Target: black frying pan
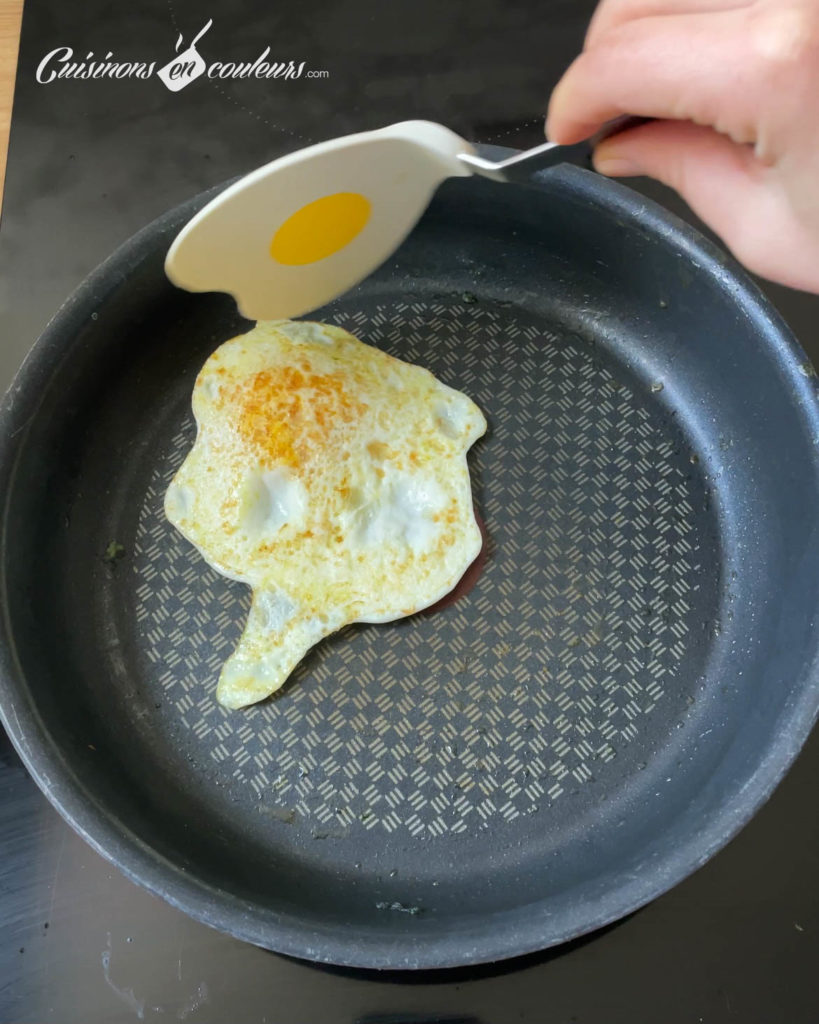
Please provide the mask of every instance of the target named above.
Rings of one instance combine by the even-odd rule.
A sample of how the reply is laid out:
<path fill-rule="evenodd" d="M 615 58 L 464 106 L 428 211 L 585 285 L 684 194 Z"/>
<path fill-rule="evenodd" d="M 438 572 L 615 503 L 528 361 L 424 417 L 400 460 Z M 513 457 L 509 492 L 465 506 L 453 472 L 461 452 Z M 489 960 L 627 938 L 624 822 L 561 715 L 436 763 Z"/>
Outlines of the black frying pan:
<path fill-rule="evenodd" d="M 4 722 L 24 761 L 52 803 L 91 844 L 135 880 L 207 923 L 269 948 L 313 960 L 380 968 L 438 967 L 494 960 L 557 944 L 624 915 L 680 881 L 729 840 L 768 796 L 802 745 L 819 707 L 819 532 L 819 411 L 812 370 L 780 319 L 733 263 L 681 223 L 632 192 L 585 172 L 560 168 L 532 188 L 461 179 L 447 182 L 397 256 L 354 291 L 316 314 L 403 358 L 421 363 L 480 403 L 491 428 L 470 456 L 477 508 L 486 525 L 485 565 L 473 588 L 445 607 L 395 624 L 348 627 L 311 653 L 276 698 L 243 712 L 226 712 L 213 699 L 218 668 L 237 637 L 249 602 L 246 588 L 215 575 L 163 519 L 162 493 L 193 439 L 190 391 L 199 366 L 220 342 L 246 328 L 227 297 L 177 292 L 164 278 L 162 260 L 174 233 L 214 192 L 193 200 L 144 229 L 103 264 L 56 315 L 7 395 L 2 411 L 2 709 Z"/>

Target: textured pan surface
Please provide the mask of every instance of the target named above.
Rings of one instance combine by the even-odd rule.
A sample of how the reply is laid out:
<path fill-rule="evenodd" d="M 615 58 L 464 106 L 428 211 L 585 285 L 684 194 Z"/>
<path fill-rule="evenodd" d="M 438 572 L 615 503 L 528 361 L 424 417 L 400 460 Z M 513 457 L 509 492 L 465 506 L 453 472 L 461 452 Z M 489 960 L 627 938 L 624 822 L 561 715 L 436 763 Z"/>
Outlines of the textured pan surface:
<path fill-rule="evenodd" d="M 486 563 L 474 587 L 448 607 L 393 624 L 349 627 L 310 654 L 278 697 L 245 712 L 227 712 L 214 702 L 215 679 L 249 607 L 247 590 L 211 571 L 163 519 L 163 491 L 193 440 L 190 389 L 200 366 L 215 345 L 246 328 L 224 297 L 176 293 L 160 268 L 168 241 L 201 199 L 159 221 L 116 254 L 57 317 L 6 403 L 4 561 L 7 610 L 3 712 L 13 738 L 48 795 L 89 839 L 136 878 L 210 923 L 272 948 L 321 960 L 384 967 L 444 966 L 514 955 L 564 940 L 627 912 L 680 879 L 729 838 L 763 800 L 800 746 L 816 711 L 817 535 L 816 402 L 798 352 L 773 314 L 685 230 L 630 194 L 586 174 L 558 174 L 544 193 L 473 181 L 449 183 L 393 262 L 319 315 L 402 358 L 420 363 L 479 403 L 491 428 L 470 456 L 476 506 L 487 527 Z M 114 565 L 103 558 L 112 540 L 125 549 Z"/>

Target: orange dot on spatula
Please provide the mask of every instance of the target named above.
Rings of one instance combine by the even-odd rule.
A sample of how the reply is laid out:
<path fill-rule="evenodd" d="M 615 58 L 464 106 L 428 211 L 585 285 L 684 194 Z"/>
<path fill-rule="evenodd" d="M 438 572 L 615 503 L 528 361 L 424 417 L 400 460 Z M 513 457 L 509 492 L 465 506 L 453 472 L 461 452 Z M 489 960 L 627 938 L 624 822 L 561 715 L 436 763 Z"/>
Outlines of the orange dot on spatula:
<path fill-rule="evenodd" d="M 278 263 L 291 266 L 307 265 L 328 257 L 348 245 L 364 228 L 370 218 L 371 204 L 367 198 L 357 193 L 341 192 L 322 197 L 302 207 L 284 221 L 275 233 L 270 244 L 270 254 Z"/>

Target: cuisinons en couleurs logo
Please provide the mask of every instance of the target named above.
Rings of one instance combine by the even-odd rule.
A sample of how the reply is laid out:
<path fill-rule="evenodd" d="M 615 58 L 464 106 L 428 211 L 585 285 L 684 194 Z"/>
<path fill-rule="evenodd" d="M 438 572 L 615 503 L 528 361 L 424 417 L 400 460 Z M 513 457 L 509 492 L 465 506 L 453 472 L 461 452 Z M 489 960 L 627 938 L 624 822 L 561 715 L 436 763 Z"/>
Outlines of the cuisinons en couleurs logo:
<path fill-rule="evenodd" d="M 158 61 L 130 60 L 117 60 L 111 50 L 101 58 L 96 58 L 92 50 L 80 59 L 72 46 L 59 46 L 48 52 L 37 66 L 35 77 L 40 84 L 47 84 L 66 79 L 116 79 L 131 78 L 148 79 L 156 77 L 172 92 L 178 92 L 203 75 L 212 79 L 238 79 L 242 78 L 273 79 L 329 78 L 329 71 L 307 68 L 307 61 L 290 59 L 270 60 L 271 47 L 267 46 L 255 59 L 246 61 L 206 61 L 197 49 L 197 45 L 213 25 L 210 18 L 185 48 L 183 34 L 179 34 L 171 59 L 157 69 Z"/>

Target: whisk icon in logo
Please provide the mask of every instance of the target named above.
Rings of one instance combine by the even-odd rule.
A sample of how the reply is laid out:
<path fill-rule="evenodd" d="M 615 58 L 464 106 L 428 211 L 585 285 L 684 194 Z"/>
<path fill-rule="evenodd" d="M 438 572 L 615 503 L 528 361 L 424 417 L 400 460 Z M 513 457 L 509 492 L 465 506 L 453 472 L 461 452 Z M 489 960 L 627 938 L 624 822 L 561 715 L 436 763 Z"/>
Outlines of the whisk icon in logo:
<path fill-rule="evenodd" d="M 184 39 L 181 33 L 175 47 L 176 55 L 170 62 L 160 69 L 156 73 L 163 83 L 170 91 L 177 92 L 201 76 L 207 70 L 207 65 L 196 49 L 196 45 L 213 24 L 210 18 L 183 53 L 178 53 Z"/>

